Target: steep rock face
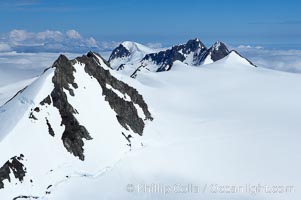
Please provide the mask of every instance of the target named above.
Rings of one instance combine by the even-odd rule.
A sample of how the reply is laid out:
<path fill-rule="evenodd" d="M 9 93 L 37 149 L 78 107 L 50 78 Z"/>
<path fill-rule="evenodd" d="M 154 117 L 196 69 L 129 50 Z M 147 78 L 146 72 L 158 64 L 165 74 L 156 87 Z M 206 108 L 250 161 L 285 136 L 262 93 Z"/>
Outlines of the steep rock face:
<path fill-rule="evenodd" d="M 3 182 L 4 180 L 8 180 L 10 183 L 12 178 L 11 175 L 12 173 L 14 176 L 14 178 L 21 182 L 22 182 L 24 177 L 25 177 L 26 171 L 26 169 L 22 163 L 24 156 L 21 154 L 20 156 L 16 156 L 7 161 L 0 169 L 0 189 L 2 189 L 4 188 L 4 184 Z"/>
<path fill-rule="evenodd" d="M 219 42 L 217 42 L 208 50 L 211 55 L 211 57 L 214 62 L 223 58 L 229 54 L 229 50 L 228 49 L 224 43 L 217 41 Z"/>
<path fill-rule="evenodd" d="M 185 44 L 173 46 L 171 49 L 167 49 L 166 51 L 159 51 L 161 52 L 146 55 L 142 62 L 145 61 L 150 61 L 159 66 L 157 70 L 156 69 L 157 72 L 166 71 L 170 70 L 174 62 L 177 61 L 185 62 L 188 64 L 193 65 L 199 62 L 197 61 L 202 58 L 205 53 L 207 49 L 203 43 L 198 39 L 193 39 L 195 40 L 190 40 Z"/>
<path fill-rule="evenodd" d="M 202 59 L 199 59 L 199 63 L 197 64 L 206 64 L 214 62 L 219 60 L 227 56 L 230 52 L 224 43 L 217 41 L 209 48 L 205 55 Z"/>
<path fill-rule="evenodd" d="M 131 54 L 129 50 L 122 45 L 124 44 L 120 44 L 118 47 L 113 50 L 110 56 L 108 61 L 110 62 L 115 59 L 118 58 L 122 58 L 130 56 Z"/>
<path fill-rule="evenodd" d="M 116 113 L 116 120 L 118 120 L 119 124 L 127 130 L 131 130 L 136 133 L 142 136 L 145 124 L 144 120 L 151 120 L 153 119 L 147 105 L 137 90 L 125 83 L 112 76 L 109 70 L 105 69 L 109 67 L 101 56 L 90 51 L 87 55 L 70 60 L 62 54 L 55 62 L 51 68 L 55 68 L 52 80 L 54 88 L 50 95 L 44 98 L 40 103 L 41 106 L 52 105 L 57 108 L 61 117 L 61 126 L 64 126 L 64 131 L 61 138 L 66 149 L 81 160 L 85 160 L 84 151 L 84 140 L 92 140 L 93 138 L 89 132 L 87 127 L 80 123 L 76 117 L 77 114 L 81 114 L 69 103 L 66 92 L 71 96 L 76 98 L 74 90 L 78 88 L 74 75 L 76 73 L 76 69 L 74 66 L 77 62 L 81 63 L 80 67 L 84 67 L 84 71 L 90 76 L 95 78 L 98 82 L 103 95 L 110 106 Z M 41 110 L 37 107 L 31 110 L 30 117 L 33 120 L 39 120 L 35 114 Z M 48 119 L 46 117 L 46 122 L 49 134 L 52 136 L 56 135 Z M 145 117 L 143 120 L 139 115 L 135 105 L 138 105 L 143 111 Z M 116 92 L 123 94 L 125 97 L 126 95 L 131 99 L 127 100 L 119 96 Z M 108 84 L 111 88 L 108 88 Z"/>
<path fill-rule="evenodd" d="M 90 52 L 87 56 L 77 58 L 78 62 L 85 63 L 85 71 L 90 75 L 96 78 L 101 87 L 103 91 L 103 95 L 105 96 L 105 100 L 108 101 L 112 109 L 116 112 L 116 116 L 119 122 L 125 129 L 129 130 L 129 126 L 135 133 L 142 135 L 144 127 L 144 121 L 139 117 L 136 109 L 134 104 L 138 104 L 142 109 L 146 118 L 143 120 L 152 120 L 152 118 L 147 105 L 144 101 L 142 96 L 138 93 L 136 89 L 133 88 L 112 76 L 109 71 L 104 69 L 105 68 L 100 67 L 94 62 L 95 58 L 94 54 Z M 115 89 L 119 91 L 124 95 L 128 95 L 131 99 L 131 101 L 125 101 L 110 89 L 106 88 L 106 84 L 110 85 Z"/>
<path fill-rule="evenodd" d="M 75 69 L 72 64 L 65 56 L 61 55 L 54 64 L 53 67 L 55 70 L 54 76 L 52 80 L 54 85 L 54 89 L 51 94 L 54 108 L 55 106 L 59 110 L 62 120 L 61 124 L 66 126 L 62 136 L 63 143 L 66 149 L 82 160 L 84 160 L 84 150 L 83 148 L 84 144 L 83 139 L 91 140 L 92 138 L 87 130 L 84 126 L 80 125 L 78 121 L 74 115 L 76 112 L 72 106 L 68 101 L 64 89 L 68 91 L 71 96 L 74 96 L 73 88 L 74 90 L 78 87 L 74 80 L 73 71 L 74 73 Z M 73 89 L 69 87 L 69 84 L 72 85 Z"/>
<path fill-rule="evenodd" d="M 149 54 L 145 56 L 144 61 L 146 60 L 154 62 L 155 64 L 161 66 L 155 71 L 159 72 L 162 71 L 166 71 L 170 70 L 172 66 L 174 61 L 178 60 L 180 61 L 184 61 L 185 59 L 185 57 L 174 48 L 170 49 L 167 49 L 169 50 L 158 52 L 160 53 Z"/>

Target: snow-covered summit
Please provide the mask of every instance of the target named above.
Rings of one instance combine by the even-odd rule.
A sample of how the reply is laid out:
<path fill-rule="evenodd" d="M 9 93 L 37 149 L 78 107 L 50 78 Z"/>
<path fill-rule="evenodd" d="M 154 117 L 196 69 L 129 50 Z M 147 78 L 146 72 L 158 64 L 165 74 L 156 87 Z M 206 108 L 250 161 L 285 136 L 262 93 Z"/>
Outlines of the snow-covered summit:
<path fill-rule="evenodd" d="M 152 53 L 154 50 L 146 46 L 136 42 L 129 41 L 125 41 L 120 44 L 125 47 L 125 48 L 129 50 L 129 52 L 133 53 L 138 52 L 144 52 L 146 54 Z"/>
<path fill-rule="evenodd" d="M 156 70 L 157 72 L 166 71 L 170 70 L 172 66 L 175 61 L 180 61 L 189 65 L 197 65 L 204 55 L 207 50 L 206 46 L 205 46 L 198 38 L 187 41 L 187 43 L 179 45 L 176 45 L 167 50 L 156 53 L 146 55 L 142 62 L 151 62 L 159 67 Z"/>
<path fill-rule="evenodd" d="M 118 47 L 113 50 L 111 55 L 109 59 L 110 64 L 113 69 L 120 70 L 124 70 L 125 74 L 129 74 L 134 78 L 140 70 L 145 70 L 157 72 L 167 71 L 170 70 L 175 62 L 178 61 L 190 66 L 198 66 L 206 64 L 212 63 L 223 58 L 229 54 L 229 51 L 225 44 L 219 41 L 215 42 L 209 49 L 202 43 L 200 39 L 196 38 L 187 41 L 186 43 L 175 45 L 169 48 L 163 50 L 159 50 L 151 49 L 141 44 L 133 42 L 127 41 L 121 43 Z"/>
<path fill-rule="evenodd" d="M 236 51 L 235 50 L 231 50 L 229 53 L 223 60 L 225 60 L 229 63 L 234 63 L 246 65 L 250 65 L 254 67 L 258 67 L 255 65 L 249 60 L 241 55 Z"/>
<path fill-rule="evenodd" d="M 122 66 L 123 65 L 138 62 L 147 54 L 155 52 L 156 51 L 144 45 L 134 42 L 128 41 L 124 41 L 126 42 L 123 42 L 117 47 L 113 50 L 108 60 L 110 64 L 113 69 L 117 69 L 119 70 Z"/>
<path fill-rule="evenodd" d="M 198 66 L 215 62 L 222 59 L 228 55 L 229 51 L 225 44 L 219 41 L 215 42 L 209 49 L 197 38 L 185 42 L 185 44 L 176 45 L 163 51 L 161 51 L 154 53 L 148 54 L 137 64 L 138 68 L 132 73 L 131 77 L 136 77 L 141 70 L 145 70 L 157 72 L 168 71 L 172 68 L 175 62 L 181 62 L 189 66 Z"/>
<path fill-rule="evenodd" d="M 229 51 L 227 47 L 223 42 L 217 41 L 207 50 L 206 54 L 200 62 L 200 64 L 209 64 L 219 60 L 223 58 L 229 54 Z"/>

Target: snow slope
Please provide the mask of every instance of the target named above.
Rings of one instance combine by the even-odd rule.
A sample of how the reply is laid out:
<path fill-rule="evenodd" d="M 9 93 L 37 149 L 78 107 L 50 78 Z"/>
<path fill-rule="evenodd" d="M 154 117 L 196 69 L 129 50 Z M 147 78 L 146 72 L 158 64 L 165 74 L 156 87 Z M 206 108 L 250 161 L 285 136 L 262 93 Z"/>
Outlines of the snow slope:
<path fill-rule="evenodd" d="M 16 93 L 24 88 L 28 85 L 32 83 L 36 78 L 32 78 L 27 80 L 17 82 L 12 84 L 7 85 L 0 87 L 0 106 L 2 105 L 15 95 Z"/>
<path fill-rule="evenodd" d="M 85 152 L 86 158 L 83 162 L 66 151 L 61 143 L 61 136 L 50 137 L 47 132 L 40 133 L 47 127 L 45 122 L 29 121 L 25 114 L 18 124 L 0 144 L 0 162 L 3 163 L 9 158 L 24 152 L 29 177 L 33 179 L 33 183 L 26 179 L 17 185 L 5 183 L 10 186 L 0 191 L 0 196 L 8 200 L 18 195 L 34 196 L 44 200 L 121 199 L 189 199 L 246 200 L 250 199 L 261 200 L 279 200 L 288 199 L 297 200 L 301 198 L 300 161 L 301 150 L 300 146 L 301 92 L 300 75 L 275 71 L 253 66 L 233 50 L 228 56 L 216 62 L 196 68 L 177 61 L 169 72 L 157 73 L 142 70 L 135 80 L 110 69 L 111 74 L 137 89 L 143 96 L 154 118 L 153 122 L 147 122 L 142 137 L 134 135 L 130 151 L 120 131 L 125 131 L 116 120 L 115 114 L 106 102 L 94 79 L 86 75 L 79 63 L 76 64 L 75 82 L 80 86 L 74 90 L 75 96 L 68 95 L 68 99 L 78 110 L 78 121 L 90 128 L 93 139 L 85 141 Z M 53 71 L 49 71 L 28 88 L 28 94 L 24 93 L 35 105 L 39 103 L 41 98 L 51 91 L 53 86 L 46 80 L 53 76 Z M 294 186 L 291 192 L 271 192 L 269 188 L 258 191 L 251 190 L 236 192 L 226 192 L 221 186 L 237 186 Z M 51 105 L 36 114 L 38 119 L 48 117 L 57 134 L 62 131 L 59 113 Z M 184 188 L 189 184 L 200 190 L 192 192 Z M 29 113 L 32 106 L 26 106 Z M 39 95 L 35 95 L 37 89 Z M 17 97 L 16 102 L 21 101 Z"/>
<path fill-rule="evenodd" d="M 281 199 L 291 199 L 296 200 L 300 198 L 300 156 L 301 151 L 299 146 L 301 110 L 299 103 L 301 99 L 300 75 L 280 72 L 254 67 L 233 52 L 228 57 L 215 63 L 198 68 L 189 68 L 178 61 L 170 72 L 162 73 L 152 73 L 146 72 L 141 76 L 137 76 L 138 82 L 131 81 L 141 92 L 149 104 L 155 119 L 146 129 L 142 141 L 145 146 L 141 149 L 132 151 L 128 154 L 111 169 L 105 173 L 88 178 L 76 178 L 73 182 L 62 185 L 53 196 L 53 199 L 81 199 L 89 197 L 91 199 L 195 199 L 242 200 L 253 199 L 258 200 Z M 260 192 L 244 191 L 236 193 L 216 192 L 215 186 L 244 186 L 248 184 L 252 185 L 281 186 L 295 186 L 293 192 L 269 193 L 269 189 Z M 143 192 L 143 184 L 160 184 L 166 187 L 178 184 L 186 185 L 191 184 L 200 187 L 200 191 L 196 193 L 189 192 L 175 193 L 167 190 L 166 195 L 162 192 Z M 79 191 L 83 183 L 88 190 Z M 130 187 L 130 193 L 126 191 L 128 183 L 135 188 Z"/>

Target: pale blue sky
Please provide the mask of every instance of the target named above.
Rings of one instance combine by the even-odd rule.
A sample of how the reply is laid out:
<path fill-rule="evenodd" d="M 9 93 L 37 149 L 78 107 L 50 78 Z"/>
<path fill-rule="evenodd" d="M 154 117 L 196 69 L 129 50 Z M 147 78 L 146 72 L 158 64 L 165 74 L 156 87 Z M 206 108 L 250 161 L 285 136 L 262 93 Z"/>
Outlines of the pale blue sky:
<path fill-rule="evenodd" d="M 15 29 L 20 29 L 35 32 L 50 30 L 66 31 L 70 29 L 76 30 L 84 36 L 88 37 L 92 36 L 99 41 L 113 41 L 134 40 L 142 43 L 155 42 L 159 42 L 167 45 L 186 41 L 190 38 L 198 37 L 206 43 L 210 44 L 216 40 L 222 40 L 229 44 L 247 44 L 268 45 L 297 46 L 301 44 L 301 0 L 229 0 L 225 1 L 219 0 L 210 1 L 206 0 L 118 0 L 24 0 L 0 0 L 0 21 L 1 33 L 5 33 Z"/>

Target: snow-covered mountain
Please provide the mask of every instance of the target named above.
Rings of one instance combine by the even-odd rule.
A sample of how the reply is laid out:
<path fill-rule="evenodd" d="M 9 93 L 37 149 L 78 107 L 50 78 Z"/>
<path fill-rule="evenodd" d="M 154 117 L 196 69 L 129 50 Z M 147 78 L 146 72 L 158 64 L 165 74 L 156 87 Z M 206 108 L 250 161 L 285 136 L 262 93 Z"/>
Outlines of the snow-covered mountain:
<path fill-rule="evenodd" d="M 117 70 L 121 70 L 124 66 L 126 64 L 128 65 L 133 64 L 140 61 L 144 58 L 146 54 L 149 54 L 155 52 L 155 50 L 141 44 L 134 42 L 129 41 L 125 41 L 113 50 L 108 60 L 112 68 Z"/>
<path fill-rule="evenodd" d="M 197 37 L 196 39 L 192 39 L 183 44 L 173 46 L 170 48 L 158 51 L 149 49 L 145 46 L 136 43 L 130 42 L 124 42 L 114 49 L 109 59 L 109 61 L 113 69 L 124 70 L 124 74 L 130 74 L 132 78 L 136 77 L 140 70 L 145 70 L 159 72 L 166 71 L 170 70 L 175 62 L 178 61 L 182 62 L 189 66 L 198 66 L 211 63 L 221 59 L 228 55 L 230 51 L 228 49 L 225 44 L 219 41 L 213 44 L 213 46 L 208 49 Z"/>
<path fill-rule="evenodd" d="M 132 87 L 118 79 L 110 73 L 109 68 L 103 58 L 95 53 L 90 52 L 86 55 L 69 61 L 63 54 L 55 61 L 52 67 L 47 69 L 41 76 L 30 85 L 22 90 L 13 98 L 0 108 L 0 120 L 2 125 L 0 129 L 1 151 L 0 162 L 4 165 L 0 169 L 0 193 L 1 199 L 12 199 L 24 196 L 28 198 L 32 196 L 28 191 L 34 191 L 35 196 L 42 197 L 51 193 L 51 186 L 67 179 L 71 175 L 82 171 L 87 173 L 96 172 L 100 166 L 106 167 L 122 157 L 121 156 L 132 148 L 132 140 L 137 139 L 143 134 L 146 122 L 153 119 L 146 103 L 141 95 Z"/>
<path fill-rule="evenodd" d="M 200 63 L 205 64 L 213 63 L 214 62 L 223 58 L 229 54 L 229 51 L 225 44 L 219 41 L 218 41 L 214 43 L 212 47 L 211 47 L 207 50 L 206 55 L 203 59 L 201 59 Z"/>
<path fill-rule="evenodd" d="M 168 71 L 172 66 L 175 61 L 180 61 L 189 65 L 198 65 L 201 61 L 205 55 L 207 51 L 207 49 L 203 43 L 198 39 L 193 39 L 195 40 L 190 40 L 185 44 L 178 45 L 174 46 L 171 48 L 164 51 L 159 51 L 161 52 L 146 55 L 141 62 L 144 64 L 147 62 L 150 62 L 160 67 L 154 70 L 156 71 Z"/>
<path fill-rule="evenodd" d="M 240 200 L 244 199 L 267 200 L 300 199 L 300 156 L 301 82 L 300 75 L 270 70 L 255 66 L 236 51 L 228 51 L 222 43 L 217 43 L 211 48 L 202 48 L 201 41 L 193 40 L 190 45 L 174 48 L 179 50 L 186 59 L 172 59 L 172 66 L 164 73 L 159 73 L 155 70 L 141 69 L 135 79 L 124 72 L 136 64 L 128 65 L 122 70 L 111 69 L 108 63 L 98 54 L 90 52 L 86 55 L 70 60 L 62 55 L 39 77 L 0 108 L 0 200 L 25 199 L 56 200 L 141 199 L 197 199 Z M 231 186 L 242 189 L 235 192 L 223 192 L 223 186 Z M 273 186 L 291 188 L 277 193 L 270 192 Z M 148 53 L 139 58 L 137 64 L 152 53 Z M 259 190 L 251 189 L 260 184 Z M 155 68 L 161 65 L 152 63 Z"/>

